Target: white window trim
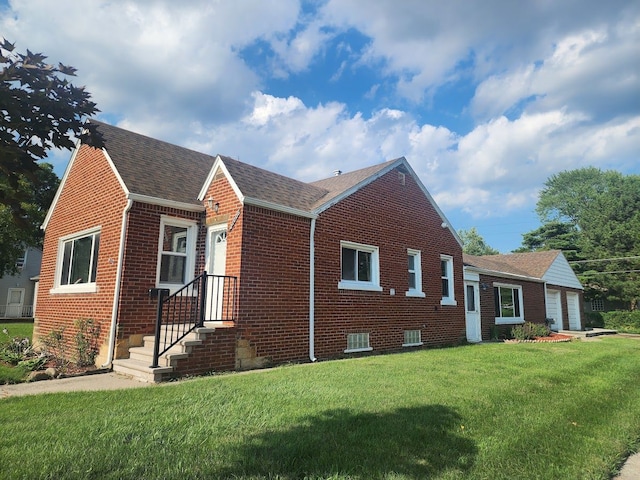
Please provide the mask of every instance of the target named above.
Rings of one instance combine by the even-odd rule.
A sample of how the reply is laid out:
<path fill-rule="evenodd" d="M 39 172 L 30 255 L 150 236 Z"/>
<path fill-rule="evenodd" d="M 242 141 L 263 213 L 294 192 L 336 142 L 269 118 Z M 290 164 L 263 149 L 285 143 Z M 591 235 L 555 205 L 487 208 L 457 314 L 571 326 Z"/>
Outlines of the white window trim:
<path fill-rule="evenodd" d="M 163 215 L 161 218 L 158 239 L 158 249 L 156 271 L 156 287 L 161 288 L 167 288 L 173 293 L 183 287 L 184 284 L 168 283 L 160 282 L 161 267 L 163 240 L 164 230 L 165 226 L 173 226 L 187 228 L 186 254 L 185 273 L 185 285 L 195 278 L 195 265 L 197 234 L 197 222 Z"/>
<path fill-rule="evenodd" d="M 447 278 L 449 282 L 449 296 L 445 297 L 443 296 L 441 300 L 440 304 L 444 306 L 457 306 L 457 302 L 455 299 L 454 271 L 453 257 L 449 255 L 440 255 L 440 262 L 444 261 L 447 262 Z M 445 278 L 441 276 L 440 279 Z"/>
<path fill-rule="evenodd" d="M 101 226 L 97 226 L 67 235 L 59 238 L 54 281 L 54 285 L 52 289 L 50 289 L 50 294 L 81 293 L 97 293 L 97 282 L 90 282 L 78 284 L 60 285 L 60 277 L 62 273 L 62 267 L 64 255 L 64 247 L 65 243 L 71 240 L 77 239 L 98 233 L 101 233 Z"/>
<path fill-rule="evenodd" d="M 421 257 L 421 251 L 413 249 L 407 249 L 407 256 L 414 256 L 414 270 L 416 281 L 416 288 L 410 288 L 404 293 L 408 297 L 417 297 L 422 298 L 426 297 L 426 296 L 422 289 L 422 280 Z"/>
<path fill-rule="evenodd" d="M 415 331 L 419 332 L 420 340 L 419 342 L 409 343 L 404 343 L 403 342 L 402 347 L 409 347 L 422 346 L 423 344 L 422 340 L 421 339 L 421 330 L 417 329 Z M 403 331 L 403 335 L 404 337 L 404 333 Z"/>
<path fill-rule="evenodd" d="M 379 247 L 368 245 L 345 241 L 340 241 L 340 261 L 342 264 L 342 249 L 347 248 L 371 253 L 371 281 L 367 282 L 350 280 L 340 280 L 338 284 L 338 289 L 351 290 L 378 291 L 380 292 L 384 290 L 380 285 L 379 258 Z M 341 263 L 340 268 L 341 276 L 342 274 L 342 265 Z"/>
<path fill-rule="evenodd" d="M 520 313 L 520 317 L 495 317 L 495 322 L 497 325 L 504 324 L 518 324 L 525 323 L 524 318 L 523 290 L 522 285 L 511 284 L 501 283 L 494 283 L 492 287 L 502 287 L 516 289 L 518 292 L 518 297 Z M 499 312 L 495 312 L 496 314 Z"/>
<path fill-rule="evenodd" d="M 350 349 L 348 348 L 344 350 L 344 353 L 353 353 L 371 351 L 374 349 L 370 346 L 370 336 L 368 332 L 360 332 L 356 333 L 353 333 L 353 335 L 367 334 L 367 342 L 369 345 L 369 347 L 358 348 Z M 347 343 L 348 341 L 348 336 L 352 334 L 347 334 Z"/>

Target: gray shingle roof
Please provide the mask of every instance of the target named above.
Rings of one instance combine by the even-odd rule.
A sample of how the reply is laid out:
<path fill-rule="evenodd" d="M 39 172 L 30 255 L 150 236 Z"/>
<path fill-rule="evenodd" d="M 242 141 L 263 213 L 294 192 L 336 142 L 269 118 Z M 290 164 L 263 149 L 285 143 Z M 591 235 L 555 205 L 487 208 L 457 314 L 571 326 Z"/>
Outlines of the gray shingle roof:
<path fill-rule="evenodd" d="M 190 204 L 200 204 L 197 197 L 215 161 L 215 157 L 129 131 L 95 120 L 91 120 L 102 134 L 105 142 L 105 148 L 130 193 Z M 220 156 L 234 181 L 244 196 L 282 206 L 310 212 L 364 182 L 399 159 L 310 183 L 303 182 L 241 162 L 225 156 Z"/>
<path fill-rule="evenodd" d="M 91 119 L 91 123 L 96 124 L 105 141 L 105 149 L 130 193 L 169 200 L 183 203 L 200 204 L 196 197 L 214 162 L 214 157 L 135 133 Z"/>

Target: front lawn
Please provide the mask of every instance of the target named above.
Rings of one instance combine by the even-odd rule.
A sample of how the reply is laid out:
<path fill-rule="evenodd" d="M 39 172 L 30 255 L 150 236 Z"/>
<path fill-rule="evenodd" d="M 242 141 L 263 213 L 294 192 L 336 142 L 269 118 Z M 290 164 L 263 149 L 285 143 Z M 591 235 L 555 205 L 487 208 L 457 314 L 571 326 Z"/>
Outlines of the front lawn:
<path fill-rule="evenodd" d="M 600 341 L 545 344 L 487 344 L 278 368 L 245 374 L 224 375 L 132 390 L 47 395 L 0 399 L 0 454 L 2 475 L 6 478 L 105 478 L 364 479 L 565 479 L 607 479 L 640 440 L 640 339 L 606 338 Z"/>
<path fill-rule="evenodd" d="M 30 343 L 32 339 L 33 327 L 33 322 L 0 322 L 0 385 L 9 383 L 22 383 L 31 371 L 23 366 L 12 365 L 4 359 L 2 353 L 5 348 L 11 343 L 13 338 L 28 338 Z"/>

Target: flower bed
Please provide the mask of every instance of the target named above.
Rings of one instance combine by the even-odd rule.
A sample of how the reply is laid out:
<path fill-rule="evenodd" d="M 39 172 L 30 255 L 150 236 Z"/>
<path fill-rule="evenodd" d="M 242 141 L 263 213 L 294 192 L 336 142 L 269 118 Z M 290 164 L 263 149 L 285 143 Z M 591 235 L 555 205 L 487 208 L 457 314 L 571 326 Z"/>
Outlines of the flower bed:
<path fill-rule="evenodd" d="M 544 337 L 537 337 L 533 339 L 522 339 L 524 340 L 516 339 L 510 339 L 503 341 L 506 343 L 549 343 L 568 342 L 573 340 L 573 336 L 564 334 L 554 333 Z"/>

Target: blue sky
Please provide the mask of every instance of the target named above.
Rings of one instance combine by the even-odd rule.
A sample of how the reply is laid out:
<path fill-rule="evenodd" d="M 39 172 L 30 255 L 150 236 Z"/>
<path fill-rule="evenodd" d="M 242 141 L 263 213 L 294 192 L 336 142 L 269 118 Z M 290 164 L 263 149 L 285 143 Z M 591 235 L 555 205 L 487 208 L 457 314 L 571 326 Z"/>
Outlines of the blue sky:
<path fill-rule="evenodd" d="M 522 234 L 540 226 L 534 211 L 538 192 L 551 174 L 588 166 L 640 174 L 640 3 L 636 1 L 565 0 L 561 2 L 496 0 L 487 2 L 412 0 L 337 0 L 317 1 L 275 0 L 183 1 L 18 0 L 0 3 L 0 33 L 19 49 L 46 53 L 52 63 L 61 62 L 78 68 L 77 85 L 85 85 L 102 111 L 97 118 L 131 130 L 211 154 L 220 153 L 306 182 L 323 178 L 335 170 L 351 171 L 404 155 L 456 229 L 476 228 L 489 244 L 505 254 L 521 245 Z M 61 176 L 71 153 L 54 151 L 49 158 Z"/>

